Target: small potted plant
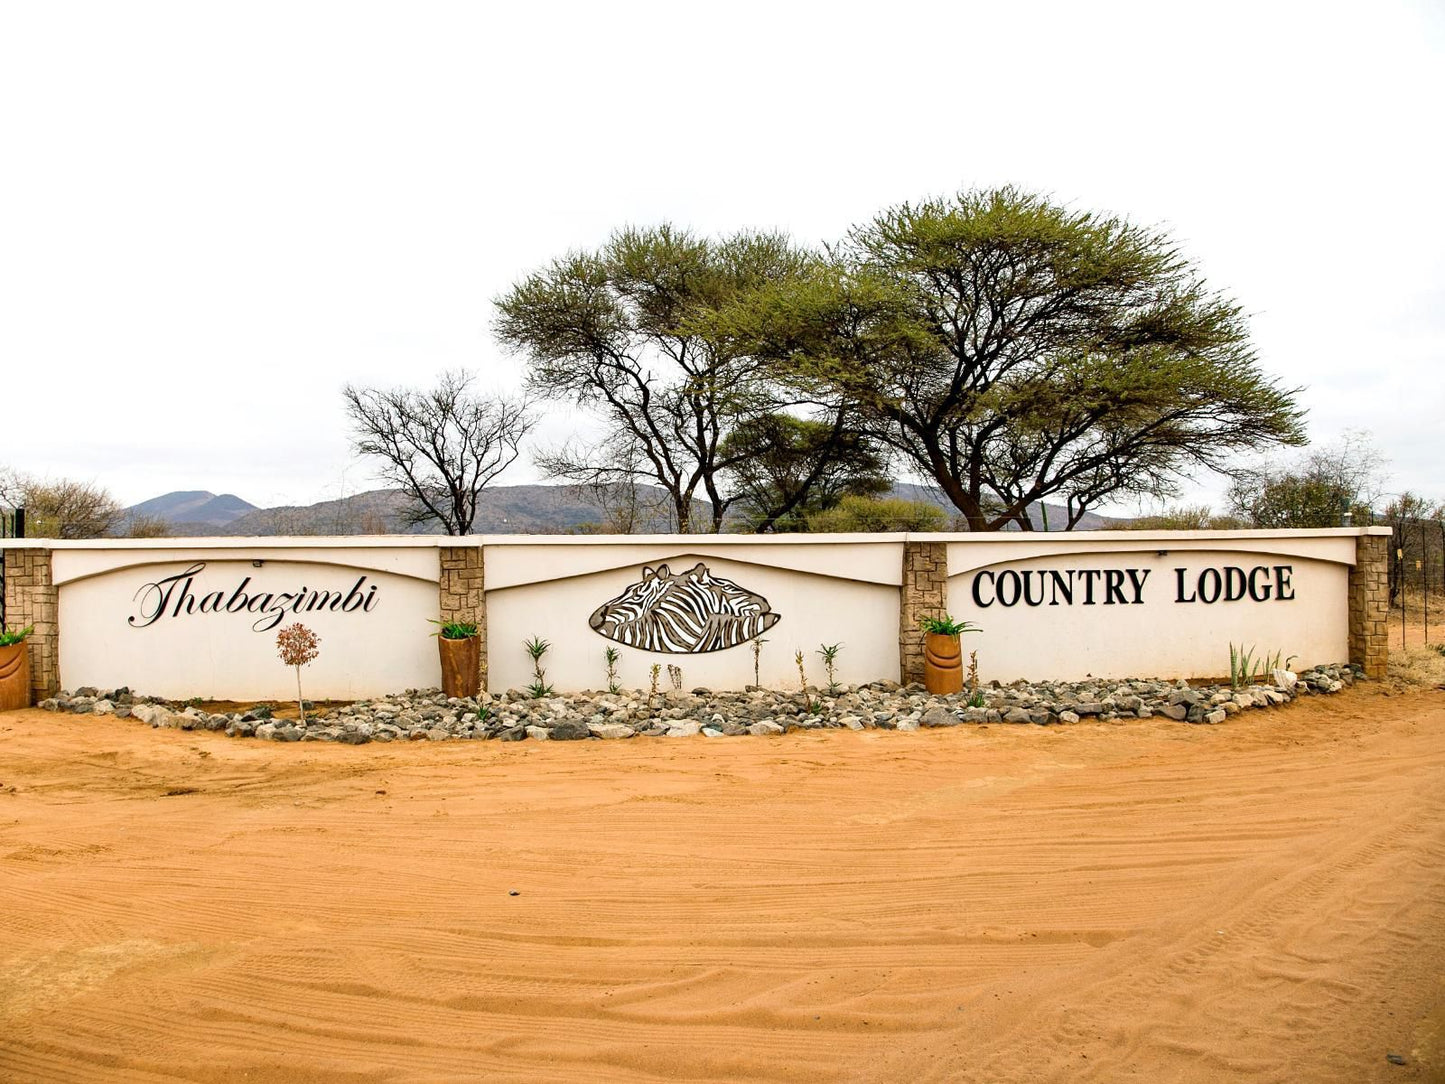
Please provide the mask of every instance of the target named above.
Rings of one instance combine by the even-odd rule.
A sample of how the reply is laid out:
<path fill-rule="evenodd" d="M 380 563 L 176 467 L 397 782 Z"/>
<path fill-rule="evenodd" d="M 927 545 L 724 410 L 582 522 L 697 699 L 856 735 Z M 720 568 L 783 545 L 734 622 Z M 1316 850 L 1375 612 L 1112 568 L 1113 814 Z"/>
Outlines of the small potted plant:
<path fill-rule="evenodd" d="M 961 692 L 963 685 L 963 673 L 960 634 L 968 632 L 981 632 L 968 621 L 956 622 L 947 614 L 942 617 L 923 617 L 920 624 L 924 632 L 924 685 L 928 692 L 935 695 L 944 695 Z"/>
<path fill-rule="evenodd" d="M 480 690 L 480 665 L 481 637 L 477 624 L 463 621 L 434 621 L 439 627 L 437 634 L 442 676 L 442 690 L 447 697 L 462 698 L 475 698 Z"/>
<path fill-rule="evenodd" d="M 12 631 L 0 625 L 0 711 L 11 710 L 29 707 L 31 702 L 30 673 L 27 638 L 34 630 L 34 625 Z"/>

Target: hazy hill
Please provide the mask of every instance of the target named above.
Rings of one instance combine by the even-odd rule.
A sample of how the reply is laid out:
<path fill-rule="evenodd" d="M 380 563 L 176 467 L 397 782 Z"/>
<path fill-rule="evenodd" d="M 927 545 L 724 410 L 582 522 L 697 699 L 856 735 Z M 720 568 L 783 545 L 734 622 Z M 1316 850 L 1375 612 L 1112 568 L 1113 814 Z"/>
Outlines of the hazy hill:
<path fill-rule="evenodd" d="M 248 513 L 257 510 L 255 506 L 232 494 L 217 495 L 206 491 L 177 491 L 147 500 L 126 510 L 129 516 L 159 519 L 174 524 L 186 523 L 220 525 L 227 524 Z"/>
<path fill-rule="evenodd" d="M 413 526 L 402 515 L 406 500 L 399 491 L 375 490 L 310 505 L 258 508 L 231 494 L 218 496 L 204 491 L 176 492 L 152 499 L 126 510 L 133 514 L 166 519 L 176 536 L 225 536 L 330 535 L 401 533 L 426 534 L 442 533 L 436 525 Z M 599 528 L 626 503 L 626 486 L 612 486 L 600 495 L 583 487 L 564 485 L 495 486 L 484 491 L 474 529 L 477 533 L 573 533 Z M 666 533 L 673 528 L 659 489 L 638 486 L 634 533 Z M 901 482 L 895 484 L 891 496 L 937 504 L 944 511 L 951 526 L 959 513 L 936 488 Z M 1118 521 L 1089 513 L 1080 525 L 1083 530 L 1107 529 Z M 1066 520 L 1062 507 L 1048 505 L 1048 524 L 1058 531 Z M 1043 517 L 1035 505 L 1030 514 L 1036 530 L 1044 530 Z M 697 501 L 694 516 L 705 522 L 707 505 Z"/>

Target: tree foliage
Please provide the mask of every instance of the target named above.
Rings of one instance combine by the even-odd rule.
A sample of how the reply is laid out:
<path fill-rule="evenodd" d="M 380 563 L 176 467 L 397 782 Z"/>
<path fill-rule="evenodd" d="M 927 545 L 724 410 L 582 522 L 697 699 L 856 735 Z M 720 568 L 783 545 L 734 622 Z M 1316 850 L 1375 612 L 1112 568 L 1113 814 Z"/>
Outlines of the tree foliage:
<path fill-rule="evenodd" d="M 1070 528 L 1102 500 L 1127 496 L 1165 497 L 1193 469 L 1226 469 L 1239 453 L 1304 439 L 1294 394 L 1260 374 L 1238 305 L 1210 291 L 1166 235 L 1116 218 L 1075 211 L 1012 187 L 893 207 L 850 234 L 829 265 L 744 299 L 726 313 L 720 324 L 756 352 L 773 359 L 787 379 L 815 394 L 835 394 L 861 405 L 871 431 L 950 497 L 972 530 L 1029 529 L 1027 506 L 1048 497 L 1064 499 Z"/>
<path fill-rule="evenodd" d="M 402 388 L 386 389 L 346 386 L 344 394 L 357 452 L 380 461 L 380 477 L 404 491 L 412 501 L 404 516 L 411 523 L 438 521 L 449 535 L 468 534 L 475 520 L 481 491 L 517 459 L 520 443 L 536 422 L 535 416 L 526 399 L 501 396 L 486 397 L 473 393 L 471 375 L 457 371 L 444 372 L 430 391 Z"/>
<path fill-rule="evenodd" d="M 745 473 L 750 445 L 730 435 L 789 409 L 810 411 L 836 429 L 849 408 L 841 396 L 783 395 L 769 368 L 736 337 L 721 332 L 712 315 L 766 286 L 784 283 L 802 274 L 815 260 L 779 234 L 744 232 L 716 241 L 667 226 L 620 230 L 597 252 L 573 253 L 528 277 L 497 301 L 496 333 L 501 343 L 529 358 L 529 389 L 540 396 L 572 403 L 602 417 L 605 432 L 599 441 L 550 449 L 537 460 L 551 475 L 585 484 L 638 483 L 659 486 L 668 496 L 678 531 L 694 530 L 694 500 L 705 500 L 711 506 L 710 529 L 719 530 L 730 505 L 743 494 L 730 490 L 730 481 Z M 810 445 L 814 456 L 848 455 L 847 446 Z M 791 476 L 805 484 L 823 471 L 801 470 Z"/>

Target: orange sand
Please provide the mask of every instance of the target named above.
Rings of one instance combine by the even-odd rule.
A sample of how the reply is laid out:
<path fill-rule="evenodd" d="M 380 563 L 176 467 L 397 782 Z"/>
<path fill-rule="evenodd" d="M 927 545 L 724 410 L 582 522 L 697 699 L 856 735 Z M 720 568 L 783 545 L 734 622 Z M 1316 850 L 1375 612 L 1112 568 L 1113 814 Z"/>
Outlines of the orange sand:
<path fill-rule="evenodd" d="M 1202 727 L 1156 722 L 793 735 L 787 737 L 572 743 L 273 744 L 30 711 L 0 715 L 0 1080 L 9 1081 L 1015 1081 L 1445 1081 L 1445 694 L 1356 692 Z"/>

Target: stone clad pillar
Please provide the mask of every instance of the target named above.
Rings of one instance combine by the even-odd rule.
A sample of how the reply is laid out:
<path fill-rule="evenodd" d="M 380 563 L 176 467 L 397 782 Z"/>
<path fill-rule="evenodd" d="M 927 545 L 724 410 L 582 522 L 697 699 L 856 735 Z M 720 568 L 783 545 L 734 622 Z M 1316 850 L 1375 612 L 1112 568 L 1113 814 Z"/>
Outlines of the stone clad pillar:
<path fill-rule="evenodd" d="M 918 624 L 923 616 L 942 616 L 948 612 L 947 583 L 948 579 L 947 544 L 940 541 L 909 541 L 904 542 L 900 613 L 900 679 L 903 683 L 922 682 L 924 669 L 924 635 Z"/>
<path fill-rule="evenodd" d="M 60 689 L 58 671 L 58 622 L 57 589 L 53 583 L 51 549 L 28 547 L 3 549 L 6 626 L 12 630 L 34 625 L 34 631 L 28 639 L 31 675 L 32 700 L 37 702 L 52 695 Z"/>
<path fill-rule="evenodd" d="M 483 547 L 479 546 L 444 547 L 440 551 L 439 616 L 443 622 L 471 622 L 477 625 L 481 635 L 480 656 L 481 689 L 487 690 L 488 661 L 484 565 Z"/>
<path fill-rule="evenodd" d="M 1367 677 L 1373 680 L 1383 679 L 1386 675 L 1388 652 L 1388 562 L 1391 537 L 1387 534 L 1362 534 L 1356 538 L 1356 561 L 1349 574 L 1349 662 L 1362 667 Z"/>

